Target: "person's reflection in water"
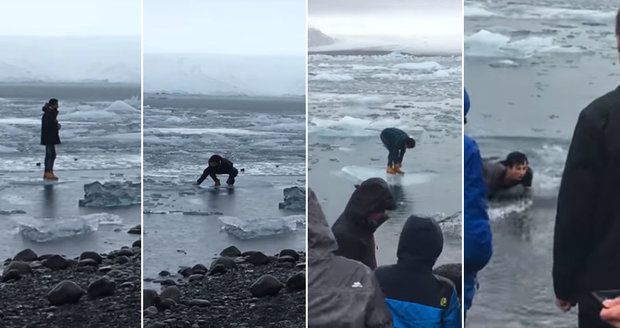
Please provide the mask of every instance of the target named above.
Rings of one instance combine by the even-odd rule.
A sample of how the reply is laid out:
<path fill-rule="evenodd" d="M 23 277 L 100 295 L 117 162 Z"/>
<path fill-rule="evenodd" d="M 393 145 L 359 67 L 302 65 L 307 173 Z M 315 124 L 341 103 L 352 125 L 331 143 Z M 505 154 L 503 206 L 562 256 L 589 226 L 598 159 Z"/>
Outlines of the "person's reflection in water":
<path fill-rule="evenodd" d="M 390 185 L 390 189 L 395 201 L 397 205 L 397 211 L 401 213 L 411 213 L 411 207 L 410 200 L 407 196 L 404 187 L 400 185 Z"/>
<path fill-rule="evenodd" d="M 54 185 L 44 185 L 43 194 L 43 198 L 41 215 L 46 218 L 52 218 L 56 217 L 56 207 L 54 189 Z"/>

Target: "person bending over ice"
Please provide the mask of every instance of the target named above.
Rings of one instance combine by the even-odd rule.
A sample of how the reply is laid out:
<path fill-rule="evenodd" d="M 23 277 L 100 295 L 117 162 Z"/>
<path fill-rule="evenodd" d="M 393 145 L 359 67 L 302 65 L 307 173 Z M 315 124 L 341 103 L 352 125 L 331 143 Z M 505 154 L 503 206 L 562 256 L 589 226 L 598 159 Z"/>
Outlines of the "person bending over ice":
<path fill-rule="evenodd" d="M 380 137 L 384 145 L 389 150 L 387 172 L 389 174 L 405 174 L 401 170 L 403 158 L 407 148 L 415 148 L 415 140 L 402 130 L 395 128 L 386 128 L 381 132 Z"/>
<path fill-rule="evenodd" d="M 209 175 L 215 182 L 214 186 L 217 187 L 221 185 L 220 181 L 217 177 L 218 174 L 229 174 L 228 178 L 226 182 L 229 187 L 233 186 L 235 182 L 235 178 L 238 174 L 238 170 L 234 167 L 232 162 L 224 158 L 219 155 L 214 155 L 209 158 L 208 166 L 203 172 L 203 173 L 194 185 L 200 185 Z"/>
<path fill-rule="evenodd" d="M 410 216 L 403 227 L 400 237 L 397 250 L 397 264 L 380 267 L 374 272 L 386 297 L 386 302 L 392 314 L 394 328 L 424 327 L 461 328 L 461 306 L 455 287 L 449 279 L 433 274 L 433 267 L 443 248 L 443 234 L 437 222 L 431 218 L 425 218 Z"/>

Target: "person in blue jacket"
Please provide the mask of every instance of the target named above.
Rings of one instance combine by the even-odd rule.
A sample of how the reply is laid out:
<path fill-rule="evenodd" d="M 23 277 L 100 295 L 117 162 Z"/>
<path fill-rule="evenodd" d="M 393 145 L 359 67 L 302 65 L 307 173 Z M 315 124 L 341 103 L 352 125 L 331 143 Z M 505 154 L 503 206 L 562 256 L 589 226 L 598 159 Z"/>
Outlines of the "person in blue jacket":
<path fill-rule="evenodd" d="M 486 198 L 487 200 L 487 189 L 483 177 L 483 164 L 479 149 L 475 141 L 465 133 L 464 138 L 464 299 L 465 311 L 470 309 L 478 284 L 476 276 L 479 271 L 486 266 L 492 255 L 492 236 L 487 209 Z M 470 107 L 470 101 L 466 89 L 464 92 L 464 102 L 465 116 L 468 112 Z"/>
<path fill-rule="evenodd" d="M 461 328 L 461 305 L 454 285 L 449 279 L 433 274 L 433 267 L 443 248 L 443 237 L 441 229 L 436 221 L 431 218 L 426 218 L 411 216 L 407 219 L 400 236 L 397 253 L 398 262 L 393 265 L 379 267 L 375 272 L 382 290 L 386 297 L 386 302 L 392 315 L 393 327 L 398 328 L 407 328 L 411 327 L 454 328 Z"/>

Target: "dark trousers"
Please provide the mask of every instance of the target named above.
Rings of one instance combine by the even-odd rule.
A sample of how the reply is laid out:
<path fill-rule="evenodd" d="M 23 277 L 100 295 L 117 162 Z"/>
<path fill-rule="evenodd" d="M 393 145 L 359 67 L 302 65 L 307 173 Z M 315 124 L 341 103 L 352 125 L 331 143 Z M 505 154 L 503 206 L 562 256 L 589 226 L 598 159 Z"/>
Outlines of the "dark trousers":
<path fill-rule="evenodd" d="M 55 145 L 51 144 L 53 145 L 46 145 L 45 159 L 44 163 L 45 171 L 52 171 L 54 166 L 54 162 L 56 158 L 56 154 Z"/>
<path fill-rule="evenodd" d="M 388 166 L 392 166 L 397 163 L 398 158 L 399 154 L 399 149 L 397 148 L 392 147 L 388 146 L 383 134 L 380 135 L 381 140 L 386 148 L 387 148 L 389 152 L 388 157 Z"/>
<path fill-rule="evenodd" d="M 232 170 L 227 172 L 218 171 L 217 169 L 213 169 L 212 167 L 207 167 L 203 173 L 203 177 L 210 176 L 214 181 L 219 182 L 219 179 L 217 178 L 217 174 L 224 174 L 228 173 L 230 175 L 229 176 L 226 182 L 227 184 L 232 185 L 235 183 L 235 178 L 238 174 L 238 170 L 236 168 L 232 168 Z M 198 181 L 202 182 L 201 180 Z"/>

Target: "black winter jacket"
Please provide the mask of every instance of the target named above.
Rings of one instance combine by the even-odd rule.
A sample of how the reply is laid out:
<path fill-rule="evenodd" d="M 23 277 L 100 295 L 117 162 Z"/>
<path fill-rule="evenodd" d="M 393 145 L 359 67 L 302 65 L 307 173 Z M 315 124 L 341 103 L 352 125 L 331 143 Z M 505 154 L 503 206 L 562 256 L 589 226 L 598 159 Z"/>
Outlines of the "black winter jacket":
<path fill-rule="evenodd" d="M 59 136 L 59 131 L 60 127 L 57 120 L 58 111 L 54 109 L 48 104 L 46 103 L 42 108 L 43 113 L 42 117 L 41 134 L 41 145 L 55 145 L 61 143 Z"/>
<path fill-rule="evenodd" d="M 555 224 L 553 278 L 555 293 L 558 298 L 580 303 L 580 311 L 598 313 L 598 306 L 588 309 L 592 297 L 588 295 L 592 291 L 610 289 L 620 289 L 620 105 L 620 87 L 596 100 L 581 112 L 573 136 L 564 170 L 559 194 L 556 220 Z"/>
<path fill-rule="evenodd" d="M 375 255 L 375 248 L 374 231 L 389 218 L 384 212 L 386 210 L 391 210 L 396 208 L 396 203 L 387 183 L 382 178 L 371 178 L 356 186 L 356 189 L 351 196 L 343 212 L 333 225 L 332 230 L 338 244 L 338 249 L 335 253 L 342 256 L 359 261 L 374 269 L 377 267 Z M 373 213 L 384 213 L 381 217 L 371 220 L 369 215 Z"/>

